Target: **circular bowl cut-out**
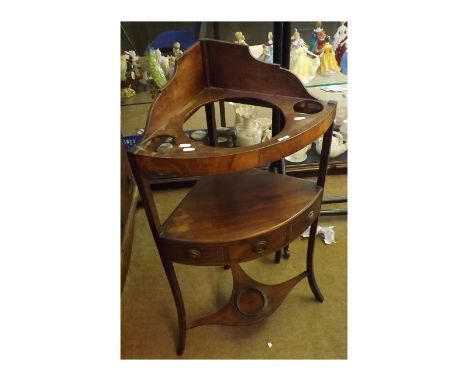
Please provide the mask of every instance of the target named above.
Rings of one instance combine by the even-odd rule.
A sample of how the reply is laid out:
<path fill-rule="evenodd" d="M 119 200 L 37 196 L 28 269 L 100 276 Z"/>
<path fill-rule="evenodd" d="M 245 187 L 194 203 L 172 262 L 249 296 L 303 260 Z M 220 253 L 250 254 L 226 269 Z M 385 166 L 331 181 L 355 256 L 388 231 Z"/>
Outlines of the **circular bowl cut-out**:
<path fill-rule="evenodd" d="M 271 102 L 260 98 L 244 96 L 242 97 L 217 97 L 211 101 L 201 103 L 195 107 L 190 109 L 184 117 L 182 129 L 191 139 L 207 146 L 211 146 L 208 138 L 210 126 L 209 126 L 206 113 L 202 112 L 207 105 L 213 104 L 215 109 L 215 113 L 221 110 L 217 105 L 221 102 L 231 105 L 226 109 L 224 126 L 216 126 L 216 132 L 217 138 L 224 137 L 220 139 L 216 139 L 214 146 L 218 148 L 226 148 L 243 147 L 256 145 L 268 140 L 272 139 L 272 120 L 271 116 L 273 111 L 277 111 L 284 117 L 283 111 L 277 106 Z M 206 129 L 200 126 L 203 119 L 205 119 Z M 219 122 L 215 119 L 215 125 Z"/>
<path fill-rule="evenodd" d="M 308 114 L 315 114 L 321 112 L 323 109 L 323 105 L 320 103 L 316 101 L 312 100 L 302 100 L 304 101 L 297 102 L 293 107 L 294 111 L 301 113 Z"/>
<path fill-rule="evenodd" d="M 242 314 L 246 316 L 251 317 L 259 316 L 265 309 L 268 303 L 267 297 L 263 291 L 259 289 L 253 287 L 240 291 L 238 294 L 236 304 L 238 311 Z"/>

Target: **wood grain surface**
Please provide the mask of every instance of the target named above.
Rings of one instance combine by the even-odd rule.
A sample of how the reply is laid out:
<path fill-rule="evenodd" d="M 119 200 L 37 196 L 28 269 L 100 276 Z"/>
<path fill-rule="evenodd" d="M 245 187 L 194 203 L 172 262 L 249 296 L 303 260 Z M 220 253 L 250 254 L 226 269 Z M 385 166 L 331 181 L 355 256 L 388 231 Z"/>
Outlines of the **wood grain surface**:
<path fill-rule="evenodd" d="M 160 95 L 154 102 L 149 112 L 143 141 L 131 151 L 143 171 L 168 173 L 178 175 L 200 175 L 238 171 L 259 166 L 278 160 L 295 152 L 320 137 L 333 122 L 336 106 L 316 99 L 309 94 L 295 75 L 279 66 L 258 61 L 251 56 L 247 46 L 211 40 L 201 40 L 186 52 L 177 62 L 176 74 L 162 90 Z M 285 125 L 282 131 L 270 140 L 262 143 L 246 147 L 224 148 L 206 146 L 187 137 L 183 130 L 183 123 L 201 107 L 220 100 L 240 102 L 271 107 L 281 112 L 285 120 Z M 166 137 L 172 137 L 175 142 L 174 148 L 166 152 L 156 151 Z M 179 144 L 190 144 L 194 151 L 184 151 Z M 305 102 L 314 107 L 300 108 Z"/>

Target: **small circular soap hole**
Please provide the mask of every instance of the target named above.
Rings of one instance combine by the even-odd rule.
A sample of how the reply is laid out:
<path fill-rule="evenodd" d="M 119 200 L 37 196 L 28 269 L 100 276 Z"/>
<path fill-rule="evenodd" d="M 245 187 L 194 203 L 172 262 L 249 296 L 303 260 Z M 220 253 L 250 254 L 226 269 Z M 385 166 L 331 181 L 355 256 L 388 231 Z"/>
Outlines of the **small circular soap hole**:
<path fill-rule="evenodd" d="M 152 139 L 152 147 L 154 151 L 162 152 L 166 152 L 170 150 L 176 145 L 176 141 L 175 137 L 168 135 L 158 135 Z"/>
<path fill-rule="evenodd" d="M 319 102 L 311 100 L 304 100 L 296 103 L 293 107 L 294 111 L 301 113 L 310 114 L 315 114 L 321 112 L 323 109 L 323 105 Z"/>

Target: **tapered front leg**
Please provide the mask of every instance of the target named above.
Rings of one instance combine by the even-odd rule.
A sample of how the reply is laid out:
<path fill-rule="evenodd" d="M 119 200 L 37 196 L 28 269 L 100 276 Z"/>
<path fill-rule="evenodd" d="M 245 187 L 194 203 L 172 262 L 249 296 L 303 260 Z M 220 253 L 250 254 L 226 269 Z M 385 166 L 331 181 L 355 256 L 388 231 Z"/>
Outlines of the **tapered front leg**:
<path fill-rule="evenodd" d="M 184 304 L 182 296 L 175 272 L 172 262 L 168 260 L 161 256 L 161 258 L 165 272 L 169 282 L 173 296 L 176 306 L 178 318 L 178 325 L 179 329 L 178 338 L 177 349 L 177 353 L 180 357 L 184 352 L 185 348 L 186 336 L 186 320 Z"/>
<path fill-rule="evenodd" d="M 307 256 L 307 278 L 311 289 L 315 297 L 319 302 L 323 302 L 324 298 L 318 286 L 317 282 L 315 278 L 314 271 L 313 257 L 315 245 L 315 241 L 318 222 L 318 217 L 311 225 L 309 237 L 308 241 Z"/>

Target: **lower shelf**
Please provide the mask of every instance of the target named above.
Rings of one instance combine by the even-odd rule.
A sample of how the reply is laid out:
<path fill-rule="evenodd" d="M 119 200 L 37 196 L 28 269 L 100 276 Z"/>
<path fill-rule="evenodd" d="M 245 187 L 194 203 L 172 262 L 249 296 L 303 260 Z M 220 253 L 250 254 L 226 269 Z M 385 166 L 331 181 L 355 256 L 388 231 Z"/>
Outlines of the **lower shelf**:
<path fill-rule="evenodd" d="M 187 326 L 188 329 L 203 325 L 249 325 L 261 321 L 273 313 L 281 304 L 293 287 L 307 275 L 306 271 L 289 280 L 277 285 L 268 285 L 257 282 L 247 275 L 238 264 L 233 264 L 231 268 L 233 279 L 233 288 L 231 296 L 227 304 L 217 312 L 206 317 L 195 321 L 191 323 Z"/>
<path fill-rule="evenodd" d="M 171 261 L 193 265 L 222 265 L 247 261 L 273 253 L 298 237 L 319 216 L 323 190 L 313 182 L 284 175 L 276 174 L 256 169 L 239 172 L 202 177 L 161 227 L 160 242 L 162 251 Z"/>

